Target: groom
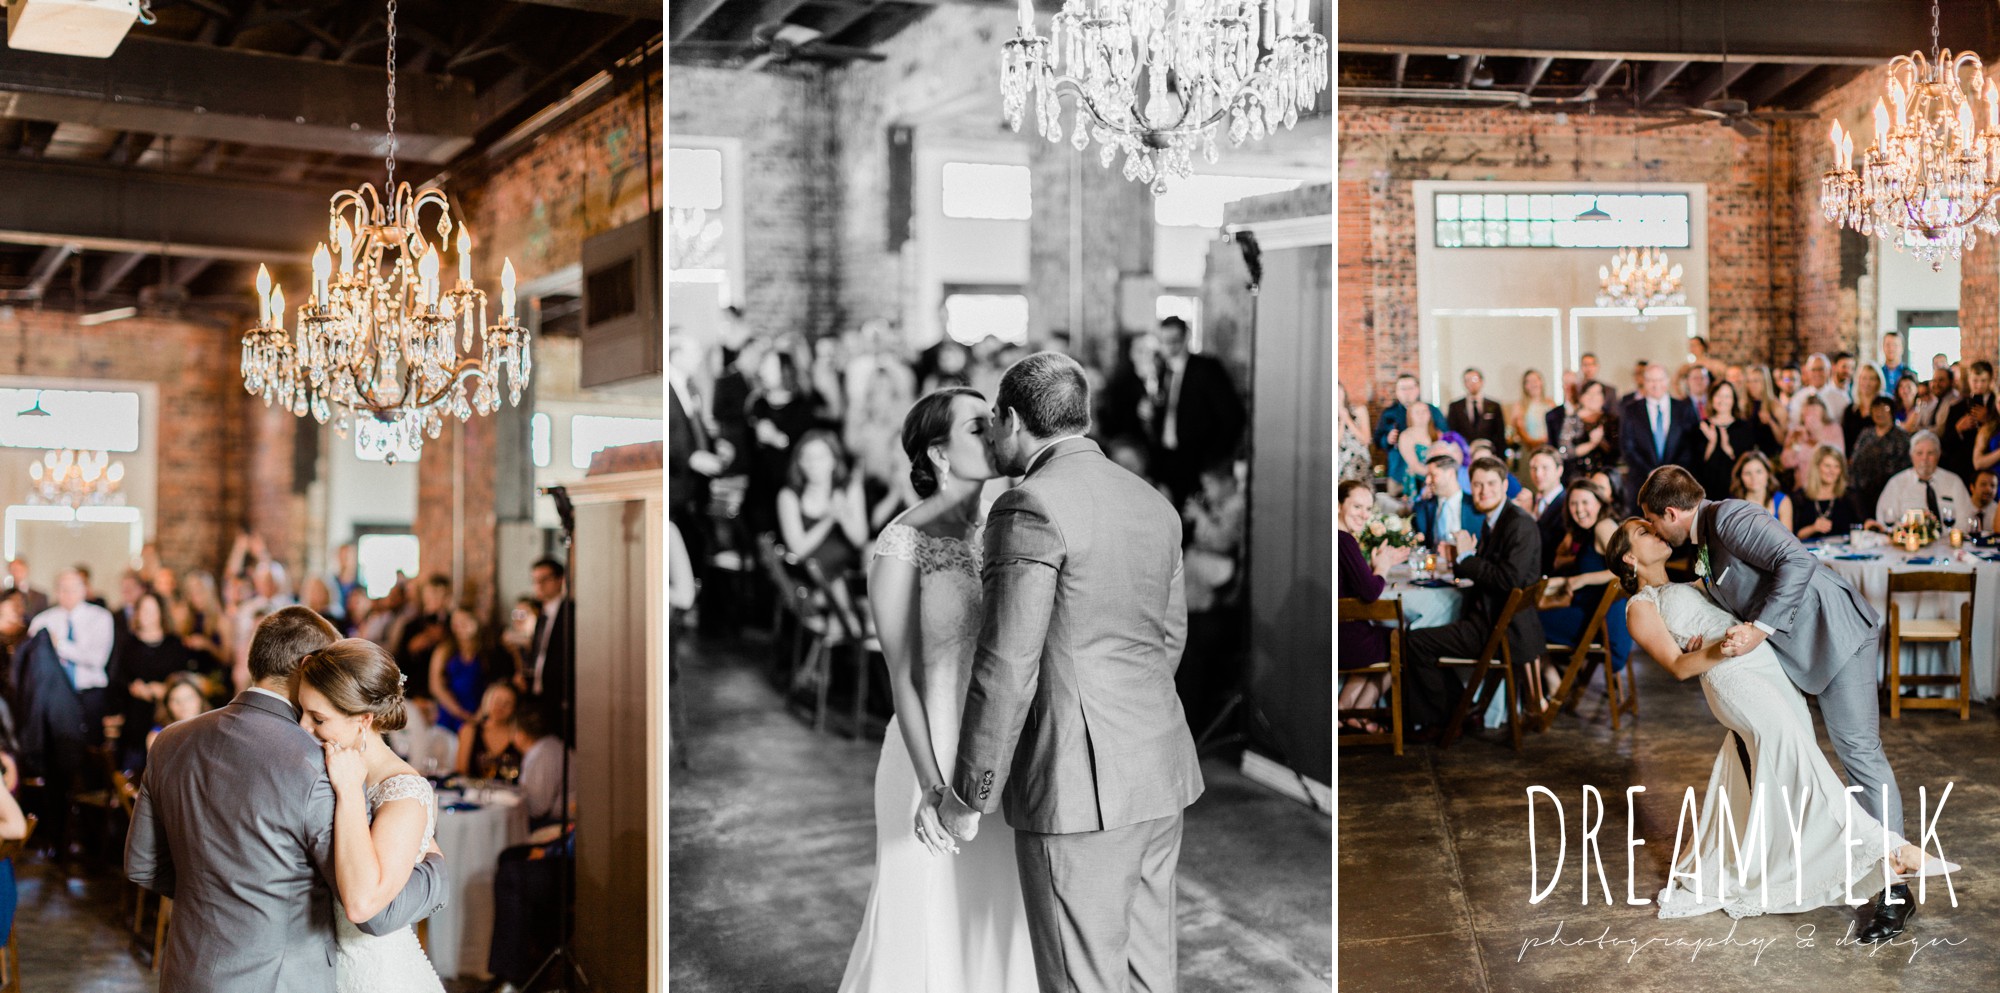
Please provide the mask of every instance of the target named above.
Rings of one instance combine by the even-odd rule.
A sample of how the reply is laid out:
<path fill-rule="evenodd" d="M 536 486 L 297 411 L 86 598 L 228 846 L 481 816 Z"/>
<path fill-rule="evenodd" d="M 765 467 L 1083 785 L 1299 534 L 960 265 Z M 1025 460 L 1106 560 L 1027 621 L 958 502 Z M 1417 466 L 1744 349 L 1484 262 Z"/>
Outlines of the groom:
<path fill-rule="evenodd" d="M 334 643 L 336 630 L 309 608 L 293 605 L 269 615 L 257 626 L 248 656 L 253 685 L 225 707 L 173 725 L 160 732 L 150 754 L 127 840 L 125 867 L 130 880 L 175 902 L 161 970 L 160 993 L 331 993 L 335 988 L 333 909 L 326 883 L 333 878 L 334 797 L 318 742 L 302 728 L 287 694 L 291 673 L 304 656 Z M 447 885 L 441 860 L 434 851 L 420 863 L 394 901 L 360 930 L 389 935 L 443 908 Z"/>
<path fill-rule="evenodd" d="M 1002 806 L 1011 825 L 1041 993 L 1171 992 L 1176 987 L 1175 872 L 1181 843 L 1182 811 L 1203 792 L 1197 756 L 1174 685 L 1187 627 L 1178 514 L 1146 481 L 1110 461 L 1085 435 L 1091 401 L 1083 368 L 1064 354 L 1042 351 L 1011 366 L 1000 381 L 989 436 L 995 469 L 1025 479 L 993 504 L 985 530 L 984 620 L 967 696 L 954 776 L 942 792 L 938 814 L 948 830 L 963 840 L 975 836 L 980 816 Z"/>
<path fill-rule="evenodd" d="M 1675 548 L 1692 541 L 1698 546 L 1697 574 L 1706 577 L 1711 598 L 1741 621 L 1727 631 L 1721 649 L 1725 657 L 1743 656 L 1768 638 L 1787 675 L 1803 692 L 1816 696 L 1836 753 L 1851 785 L 1864 787 L 1856 798 L 1864 809 L 1894 833 L 1904 833 L 1903 803 L 1879 736 L 1876 669 L 1881 648 L 1879 617 L 1859 592 L 1831 569 L 1823 568 L 1799 540 L 1765 510 L 1741 500 L 1706 501 L 1701 483 L 1679 465 L 1653 469 L 1638 492 L 1638 503 L 1648 522 Z M 1901 935 L 1916 907 L 1907 885 L 1896 884 L 1884 895 L 1859 939 L 1870 944 Z"/>

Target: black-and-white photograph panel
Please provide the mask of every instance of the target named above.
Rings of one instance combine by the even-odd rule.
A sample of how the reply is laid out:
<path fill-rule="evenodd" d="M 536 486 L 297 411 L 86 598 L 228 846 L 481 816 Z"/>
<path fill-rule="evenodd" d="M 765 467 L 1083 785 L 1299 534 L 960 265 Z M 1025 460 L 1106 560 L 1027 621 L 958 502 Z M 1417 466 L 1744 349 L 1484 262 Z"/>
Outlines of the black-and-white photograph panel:
<path fill-rule="evenodd" d="M 686 566 L 673 591 L 669 978 L 677 992 L 1327 991 L 1331 987 L 1332 230 L 1330 4 L 1305 0 L 1041 0 L 1001 3 L 722 0 L 674 7 L 668 44 L 669 518 Z"/>
<path fill-rule="evenodd" d="M 119 993 L 449 993 L 652 989 L 664 983 L 664 779 L 665 693 L 664 10 L 630 2 L 7 0 L 0 68 L 0 787 L 0 989 Z"/>
<path fill-rule="evenodd" d="M 1354 0 L 1339 9 L 1340 696 L 1337 941 L 1341 990 L 1985 989 L 2000 972 L 2000 913 L 1983 895 L 1995 868 L 2000 523 L 1994 519 L 2000 420 L 1993 393 L 2000 273 L 1992 177 L 2000 176 L 2000 92 L 1983 57 L 2000 57 L 2000 19 L 1991 3 L 1694 0 L 1648 8 L 1606 3 Z"/>

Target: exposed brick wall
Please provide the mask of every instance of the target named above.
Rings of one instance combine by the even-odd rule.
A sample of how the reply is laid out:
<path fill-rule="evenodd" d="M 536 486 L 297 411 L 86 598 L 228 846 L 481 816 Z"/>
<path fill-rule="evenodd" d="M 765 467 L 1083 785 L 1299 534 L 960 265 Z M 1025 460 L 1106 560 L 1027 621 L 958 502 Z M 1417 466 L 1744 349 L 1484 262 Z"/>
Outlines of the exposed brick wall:
<path fill-rule="evenodd" d="M 150 381 L 158 386 L 156 519 L 150 522 L 164 563 L 175 569 L 220 571 L 237 529 L 249 520 L 250 493 L 281 493 L 288 503 L 291 477 L 289 433 L 282 453 L 252 444 L 250 425 L 259 421 L 264 404 L 244 391 L 239 372 L 239 335 L 229 329 L 181 321 L 140 317 L 81 329 L 72 315 L 16 309 L 15 321 L 0 324 L 0 349 L 11 355 L 20 347 L 16 334 L 28 335 L 29 374 L 64 379 Z M 267 532 L 274 546 L 290 547 L 290 532 Z M 108 588 L 116 583 L 113 577 L 99 581 Z M 296 569 L 299 559 L 289 557 L 288 566 Z"/>
<path fill-rule="evenodd" d="M 1855 350 L 1860 341 L 1875 337 L 1874 280 L 1867 275 L 1871 253 L 1882 249 L 1822 218 L 1820 205 L 1821 177 L 1833 165 L 1826 121 L 1837 118 L 1847 127 L 1866 135 L 1868 110 L 1883 92 L 1884 72 L 1871 71 L 1826 95 L 1810 109 L 1822 115 L 1822 120 L 1801 122 L 1789 128 L 1794 157 L 1792 209 L 1797 240 L 1795 267 L 1797 348 L 1775 357 L 1799 360 L 1816 351 Z"/>
<path fill-rule="evenodd" d="M 498 425 L 493 417 L 479 417 L 464 423 L 448 422 L 438 439 L 427 441 L 423 457 L 418 463 L 418 508 L 413 530 L 420 542 L 420 568 L 425 574 L 442 573 L 454 578 L 454 593 L 486 616 L 496 616 L 498 523 L 496 485 Z"/>

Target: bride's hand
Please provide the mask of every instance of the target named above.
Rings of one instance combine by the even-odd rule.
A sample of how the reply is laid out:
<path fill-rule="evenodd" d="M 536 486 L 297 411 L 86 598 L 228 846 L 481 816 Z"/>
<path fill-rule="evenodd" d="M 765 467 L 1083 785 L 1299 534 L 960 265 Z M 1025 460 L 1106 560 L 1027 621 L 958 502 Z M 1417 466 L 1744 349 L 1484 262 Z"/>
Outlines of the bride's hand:
<path fill-rule="evenodd" d="M 956 854 L 958 849 L 939 819 L 937 810 L 942 798 L 938 792 L 930 791 L 920 805 L 915 818 L 915 832 L 918 838 L 933 855 Z"/>
<path fill-rule="evenodd" d="M 360 751 L 348 748 L 332 742 L 322 742 L 328 775 L 337 796 L 344 794 L 357 795 L 365 788 L 367 765 Z"/>
<path fill-rule="evenodd" d="M 1689 653 L 1698 652 L 1702 650 L 1705 644 L 1704 639 L 1700 634 L 1691 636 L 1684 650 Z"/>

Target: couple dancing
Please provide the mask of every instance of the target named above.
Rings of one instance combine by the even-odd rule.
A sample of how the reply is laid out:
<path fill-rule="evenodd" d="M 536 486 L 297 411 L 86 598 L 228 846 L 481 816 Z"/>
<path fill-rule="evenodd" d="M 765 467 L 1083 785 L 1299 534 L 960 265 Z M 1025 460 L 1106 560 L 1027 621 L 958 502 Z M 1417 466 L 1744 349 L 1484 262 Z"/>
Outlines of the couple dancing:
<path fill-rule="evenodd" d="M 1869 944 L 1901 935 L 1917 905 L 1904 879 L 1958 871 L 1905 841 L 1901 797 L 1879 737 L 1876 668 L 1881 646 L 1878 617 L 1860 593 L 1812 554 L 1765 510 L 1740 500 L 1706 501 L 1701 483 L 1679 466 L 1663 466 L 1649 474 L 1637 496 L 1644 517 L 1625 520 L 1607 544 L 1606 560 L 1628 594 L 1627 622 L 1635 642 L 1679 680 L 1699 676 L 1711 711 L 1731 733 L 1713 766 L 1692 850 L 1678 862 L 1658 898 L 1660 918 L 1691 917 L 1721 909 L 1733 918 L 1843 905 L 1851 880 L 1856 894 L 1874 893 L 1888 872 L 1895 881 L 1858 937 Z M 1859 794 L 1850 796 L 1818 746 L 1804 694 L 1816 695 L 1837 755 Z M 1696 571 L 1706 585 L 1669 583 L 1664 566 L 1673 549 L 1691 542 L 1698 548 Z M 1764 819 L 1750 831 L 1758 802 Z M 1726 797 L 1730 819 L 1724 824 L 1720 802 Z M 1763 862 L 1745 851 L 1769 853 Z"/>
<path fill-rule="evenodd" d="M 943 389 L 918 400 L 906 417 L 902 440 L 920 502 L 882 531 L 868 573 L 872 610 L 890 673 L 896 714 L 886 733 L 875 781 L 876 877 L 839 991 L 843 993 L 1172 991 L 1176 982 L 1174 890 L 1183 810 L 1203 792 L 1197 757 L 1174 686 L 1186 628 L 1178 514 L 1146 481 L 1113 463 L 1088 439 L 1090 396 L 1083 369 L 1068 356 L 1046 351 L 1023 359 L 1005 372 L 992 405 L 970 388 Z M 981 490 L 999 476 L 1020 477 L 981 523 Z M 984 823 L 1004 809 L 1006 824 Z"/>
<path fill-rule="evenodd" d="M 403 727 L 406 703 L 395 659 L 369 641 L 339 638 L 323 617 L 295 605 L 272 613 L 257 626 L 247 661 L 253 683 L 228 706 L 163 729 L 151 750 L 127 841 L 124 866 L 130 880 L 175 902 L 158 987 L 164 993 L 443 993 L 412 927 L 444 906 L 447 880 L 433 838 L 437 814 L 430 784 L 388 749 L 381 734 Z"/>

